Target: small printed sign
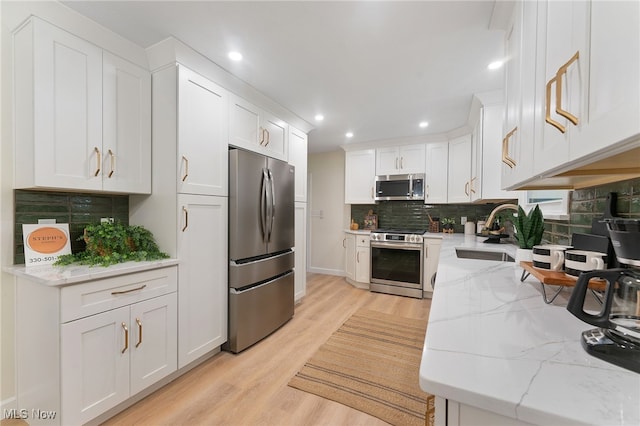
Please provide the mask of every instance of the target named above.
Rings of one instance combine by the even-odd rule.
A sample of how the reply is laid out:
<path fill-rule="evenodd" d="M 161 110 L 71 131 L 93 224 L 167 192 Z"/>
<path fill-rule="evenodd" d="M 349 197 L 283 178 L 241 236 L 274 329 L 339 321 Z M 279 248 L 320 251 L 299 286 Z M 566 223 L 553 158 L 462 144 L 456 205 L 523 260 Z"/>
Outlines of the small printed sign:
<path fill-rule="evenodd" d="M 23 224 L 23 234 L 25 261 L 26 266 L 46 265 L 55 263 L 59 255 L 71 253 L 69 230 L 68 224 Z"/>

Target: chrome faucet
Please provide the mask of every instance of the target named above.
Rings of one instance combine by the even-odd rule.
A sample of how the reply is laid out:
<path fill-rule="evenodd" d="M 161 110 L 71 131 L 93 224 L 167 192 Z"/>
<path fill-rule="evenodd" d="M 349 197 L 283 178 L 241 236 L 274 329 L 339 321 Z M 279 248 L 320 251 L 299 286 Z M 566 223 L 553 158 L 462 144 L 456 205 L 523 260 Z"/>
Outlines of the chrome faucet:
<path fill-rule="evenodd" d="M 517 213 L 518 209 L 518 205 L 512 204 L 502 204 L 493 209 L 490 214 L 485 224 L 485 230 L 490 230 L 492 224 L 495 219 L 496 214 L 501 211 L 507 209 L 511 209 L 516 211 Z"/>

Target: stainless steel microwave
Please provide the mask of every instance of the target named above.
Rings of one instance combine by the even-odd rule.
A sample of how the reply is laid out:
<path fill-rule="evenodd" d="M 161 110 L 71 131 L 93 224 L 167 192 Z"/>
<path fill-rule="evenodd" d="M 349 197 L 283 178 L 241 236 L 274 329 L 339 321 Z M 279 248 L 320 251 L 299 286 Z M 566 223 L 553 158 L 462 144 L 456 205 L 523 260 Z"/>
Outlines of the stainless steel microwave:
<path fill-rule="evenodd" d="M 374 199 L 377 201 L 398 200 L 424 200 L 424 184 L 425 174 L 409 174 L 407 175 L 378 175 L 375 179 L 375 195 Z"/>

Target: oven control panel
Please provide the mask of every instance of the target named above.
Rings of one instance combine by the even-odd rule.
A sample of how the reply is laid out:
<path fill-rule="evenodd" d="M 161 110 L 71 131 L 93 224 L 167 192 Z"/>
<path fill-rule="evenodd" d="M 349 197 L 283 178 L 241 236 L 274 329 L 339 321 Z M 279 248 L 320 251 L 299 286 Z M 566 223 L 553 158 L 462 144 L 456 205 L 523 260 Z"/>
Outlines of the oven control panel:
<path fill-rule="evenodd" d="M 422 243 L 423 239 L 422 235 L 414 234 L 405 234 L 383 233 L 371 233 L 371 241 L 380 241 L 404 243 Z"/>

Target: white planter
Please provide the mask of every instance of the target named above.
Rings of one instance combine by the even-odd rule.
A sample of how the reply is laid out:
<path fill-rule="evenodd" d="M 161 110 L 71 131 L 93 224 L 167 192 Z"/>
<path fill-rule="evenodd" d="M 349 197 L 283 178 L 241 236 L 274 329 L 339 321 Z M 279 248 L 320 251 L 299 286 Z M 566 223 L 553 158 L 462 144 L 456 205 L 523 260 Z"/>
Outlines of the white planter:
<path fill-rule="evenodd" d="M 532 262 L 532 249 L 525 249 L 517 248 L 516 253 L 515 262 L 517 266 L 522 261 L 528 262 Z"/>

